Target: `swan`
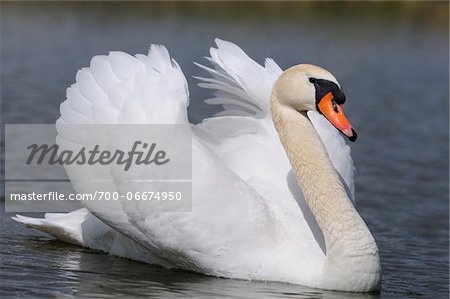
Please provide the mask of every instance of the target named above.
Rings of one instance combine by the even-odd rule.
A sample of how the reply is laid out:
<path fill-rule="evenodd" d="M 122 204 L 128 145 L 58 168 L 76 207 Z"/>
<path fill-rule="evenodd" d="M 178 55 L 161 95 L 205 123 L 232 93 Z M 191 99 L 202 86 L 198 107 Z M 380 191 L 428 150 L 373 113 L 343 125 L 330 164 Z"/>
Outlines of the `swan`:
<path fill-rule="evenodd" d="M 224 110 L 196 125 L 190 124 L 192 136 L 192 213 L 163 212 L 143 212 L 131 202 L 126 207 L 119 205 L 105 211 L 94 209 L 88 204 L 84 208 L 68 213 L 47 213 L 43 219 L 16 215 L 13 220 L 48 233 L 61 240 L 134 260 L 226 278 L 284 282 L 331 290 L 362 292 L 379 290 L 381 281 L 381 271 L 377 245 L 368 228 L 354 207 L 353 163 L 350 156 L 350 150 L 339 131 L 353 142 L 357 135 L 341 109 L 346 97 L 336 78 L 324 68 L 307 64 L 296 65 L 284 71 L 271 59 L 266 59 L 263 66 L 255 62 L 243 50 L 233 43 L 216 39 L 216 47 L 211 48 L 208 60 L 213 66 L 197 65 L 210 76 L 198 78 L 200 87 L 215 90 L 214 96 L 205 102 L 214 105 L 222 105 Z M 57 127 L 66 124 L 189 124 L 187 114 L 189 95 L 187 81 L 180 67 L 163 45 L 152 45 L 148 54 L 132 56 L 120 51 L 93 57 L 89 67 L 78 71 L 75 83 L 67 89 L 67 97 L 60 107 L 61 115 L 56 123 Z M 60 131 L 58 138 L 71 139 Z M 77 192 L 82 192 L 83 188 L 74 186 Z"/>

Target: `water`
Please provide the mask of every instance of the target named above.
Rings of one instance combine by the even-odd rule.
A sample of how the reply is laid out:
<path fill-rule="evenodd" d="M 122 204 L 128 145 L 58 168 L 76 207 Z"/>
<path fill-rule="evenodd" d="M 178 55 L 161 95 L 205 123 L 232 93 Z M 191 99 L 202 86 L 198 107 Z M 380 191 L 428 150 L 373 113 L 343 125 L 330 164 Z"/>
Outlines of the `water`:
<path fill-rule="evenodd" d="M 68 4 L 55 2 L 45 4 L 2 3 L 1 79 L 2 121 L 6 123 L 53 123 L 58 116 L 58 107 L 65 96 L 65 88 L 72 83 L 77 69 L 88 64 L 90 57 L 113 50 L 121 50 L 133 53 L 144 53 L 152 42 L 165 44 L 180 64 L 189 80 L 191 95 L 190 120 L 196 122 L 218 110 L 200 102 L 210 94 L 195 86 L 196 81 L 190 77 L 201 73 L 191 61 L 203 62 L 215 36 L 238 43 L 252 57 L 261 62 L 264 57 L 273 57 L 283 68 L 302 62 L 318 64 L 332 71 L 344 87 L 347 95 L 346 114 L 358 131 L 359 140 L 351 146 L 357 170 L 356 183 L 357 207 L 379 244 L 383 273 L 381 294 L 352 294 L 317 290 L 295 285 L 220 279 L 138 263 L 55 241 L 46 235 L 27 229 L 9 219 L 11 215 L 1 213 L 1 279 L 2 297 L 119 297 L 145 297 L 304 298 L 446 298 L 448 294 L 448 221 L 449 217 L 448 194 L 448 133 L 449 90 L 448 55 L 448 3 L 397 2 L 389 3 L 314 4 L 307 2 L 284 4 L 237 3 L 225 5 L 204 3 L 162 4 L 148 2 L 91 4 L 83 2 Z"/>

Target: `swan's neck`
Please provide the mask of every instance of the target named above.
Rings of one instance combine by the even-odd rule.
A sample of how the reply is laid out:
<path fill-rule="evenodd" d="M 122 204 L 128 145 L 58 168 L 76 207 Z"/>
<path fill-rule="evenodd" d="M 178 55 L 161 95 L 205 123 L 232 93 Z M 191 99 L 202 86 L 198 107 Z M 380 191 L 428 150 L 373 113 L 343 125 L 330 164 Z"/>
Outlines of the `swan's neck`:
<path fill-rule="evenodd" d="M 290 107 L 280 104 L 275 95 L 272 95 L 271 106 L 273 120 L 281 141 L 284 147 L 297 180 L 307 203 L 323 233 L 326 244 L 326 258 L 324 271 L 330 275 L 329 279 L 333 281 L 335 276 L 343 278 L 345 272 L 361 275 L 362 272 L 374 278 L 369 279 L 379 279 L 380 270 L 377 246 L 370 232 L 350 201 L 321 140 L 306 114 L 297 111 Z"/>

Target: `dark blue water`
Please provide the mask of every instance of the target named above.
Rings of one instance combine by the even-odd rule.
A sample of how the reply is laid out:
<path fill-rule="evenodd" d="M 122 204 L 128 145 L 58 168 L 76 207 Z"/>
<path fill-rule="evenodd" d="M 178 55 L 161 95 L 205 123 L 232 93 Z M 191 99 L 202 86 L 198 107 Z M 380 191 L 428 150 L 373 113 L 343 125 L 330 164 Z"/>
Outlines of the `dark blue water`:
<path fill-rule="evenodd" d="M 68 4 L 56 2 L 44 4 L 2 3 L 1 22 L 1 79 L 2 123 L 53 123 L 59 115 L 59 104 L 65 99 L 65 88 L 72 83 L 77 69 L 88 64 L 93 55 L 119 50 L 131 53 L 145 53 L 151 43 L 164 43 L 184 70 L 190 84 L 191 95 L 190 120 L 196 122 L 218 110 L 200 102 L 210 95 L 196 86 L 192 76 L 201 73 L 191 62 L 203 62 L 215 37 L 233 41 L 259 62 L 270 56 L 283 68 L 302 62 L 318 64 L 332 71 L 347 93 L 346 114 L 359 133 L 359 140 L 351 146 L 357 170 L 356 183 L 357 208 L 367 223 L 379 245 L 383 272 L 381 294 L 364 295 L 322 291 L 287 284 L 225 280 L 138 263 L 58 242 L 43 234 L 29 230 L 10 220 L 11 215 L 3 213 L 1 219 L 1 297 L 99 297 L 108 298 L 121 296 L 254 298 L 344 298 L 352 297 L 397 298 L 448 298 L 449 225 L 448 184 L 449 108 L 448 3 L 397 2 L 393 3 L 289 3 L 236 3 L 225 5 L 218 3 L 161 4 L 148 2 L 90 4 L 83 2 Z"/>

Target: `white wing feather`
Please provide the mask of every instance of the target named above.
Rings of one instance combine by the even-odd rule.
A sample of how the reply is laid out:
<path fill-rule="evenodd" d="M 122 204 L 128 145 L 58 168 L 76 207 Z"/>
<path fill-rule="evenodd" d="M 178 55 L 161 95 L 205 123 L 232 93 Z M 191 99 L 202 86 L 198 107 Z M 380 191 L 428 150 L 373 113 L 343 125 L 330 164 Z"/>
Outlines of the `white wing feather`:
<path fill-rule="evenodd" d="M 225 109 L 225 111 L 219 112 L 218 116 L 230 116 L 234 115 L 241 116 L 249 115 L 259 118 L 266 117 L 269 110 L 269 103 L 266 96 L 270 94 L 273 83 L 282 71 L 272 59 L 267 59 L 263 67 L 248 57 L 246 53 L 236 45 L 232 43 L 218 39 L 215 39 L 218 48 L 211 48 L 209 61 L 213 64 L 213 69 L 199 64 L 197 65 L 208 72 L 213 78 L 195 77 L 202 81 L 198 86 L 216 90 L 215 97 L 205 101 L 211 104 L 221 104 Z"/>
<path fill-rule="evenodd" d="M 152 45 L 148 55 L 138 55 L 134 57 L 122 52 L 112 52 L 107 56 L 97 56 L 92 59 L 90 67 L 78 71 L 75 82 L 67 91 L 67 100 L 61 104 L 61 116 L 56 123 L 59 130 L 58 143 L 83 144 L 83 138 L 74 134 L 70 131 L 61 129 L 64 124 L 187 124 L 188 89 L 184 75 L 176 62 L 171 59 L 165 47 Z M 110 202 L 108 209 L 103 211 L 95 208 L 95 203 L 86 203 L 87 207 L 95 211 L 95 215 L 105 223 L 114 228 L 114 235 L 121 231 L 124 235 L 118 239 L 133 240 L 149 252 L 145 256 L 153 259 L 147 261 L 166 265 L 170 262 L 161 263 L 163 259 L 151 253 L 160 251 L 157 242 L 148 238 L 127 214 L 119 202 Z M 72 240 L 89 247 L 115 253 L 112 247 L 104 246 L 104 240 L 110 240 L 111 230 L 104 230 L 103 237 L 96 235 L 97 243 L 87 241 L 94 239 L 92 227 L 79 224 L 78 237 Z M 112 173 L 103 173 L 106 190 L 113 192 L 118 191 L 116 183 L 119 179 Z M 77 193 L 91 193 L 95 187 L 72 182 Z M 50 222 L 43 220 L 39 226 L 35 226 L 47 231 Z M 134 253 L 130 257 L 125 250 L 122 255 L 133 259 Z M 63 231 L 66 228 L 61 220 L 60 227 Z M 92 174 L 86 173 L 88 177 L 97 177 Z M 71 171 L 67 173 L 71 178 Z M 81 217 L 80 222 L 85 223 Z"/>
<path fill-rule="evenodd" d="M 134 259 L 142 251 L 147 252 L 138 259 L 148 262 L 222 276 L 245 278 L 245 273 L 255 273 L 255 268 L 263 258 L 260 252 L 266 252 L 274 246 L 276 228 L 266 202 L 255 190 L 226 166 L 194 136 L 192 150 L 193 168 L 192 213 L 168 212 L 163 213 L 143 211 L 137 202 L 131 200 L 126 206 L 118 202 L 108 202 L 108 209 L 101 210 L 95 207 L 95 203 L 84 204 L 92 213 L 82 210 L 57 217 L 48 216 L 44 219 L 33 219 L 18 216 L 16 220 L 50 233 L 66 241 Z M 77 82 L 67 90 L 67 99 L 61 106 L 61 116 L 57 123 L 60 144 L 66 142 L 82 144 L 81 137 L 61 129 L 63 124 L 145 124 L 154 123 L 187 124 L 188 93 L 184 76 L 175 61 L 171 60 L 167 50 L 160 46 L 152 46 L 148 56 L 138 55 L 134 57 L 124 53 L 113 52 L 106 56 L 94 57 L 89 68 L 81 69 L 77 75 Z M 108 176 L 105 183 L 111 192 L 119 190 L 123 178 L 112 172 L 102 174 Z M 97 186 L 81 185 L 72 181 L 77 192 L 90 193 Z M 236 265 L 228 261 L 233 258 L 247 260 L 246 265 Z M 129 254 L 120 248 L 130 246 L 130 242 L 134 244 Z M 88 224 L 96 221 L 102 225 L 97 229 Z M 252 251 L 253 246 L 257 246 L 260 251 Z"/>

